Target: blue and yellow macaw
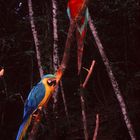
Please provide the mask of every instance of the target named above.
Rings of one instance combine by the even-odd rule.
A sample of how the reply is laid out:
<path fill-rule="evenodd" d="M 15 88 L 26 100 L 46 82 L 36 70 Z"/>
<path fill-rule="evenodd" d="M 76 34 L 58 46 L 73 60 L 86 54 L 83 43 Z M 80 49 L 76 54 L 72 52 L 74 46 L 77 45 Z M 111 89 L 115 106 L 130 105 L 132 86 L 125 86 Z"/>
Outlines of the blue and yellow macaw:
<path fill-rule="evenodd" d="M 81 70 L 82 60 L 83 53 L 84 43 L 84 39 L 86 34 L 87 26 L 89 15 L 88 8 L 86 8 L 84 14 L 81 19 L 82 20 L 78 21 L 76 31 L 76 35 L 78 50 L 77 48 L 78 62 L 78 74 L 79 74 Z M 68 0 L 67 11 L 68 15 L 70 20 L 73 20 L 78 16 L 79 12 L 83 5 L 84 1 L 85 0 Z"/>
<path fill-rule="evenodd" d="M 58 80 L 56 76 L 57 75 L 48 74 L 46 75 L 44 75 L 39 83 L 35 86 L 33 88 L 30 92 L 24 106 L 24 110 L 23 119 L 22 125 L 21 123 L 16 139 L 17 140 L 22 140 L 23 136 L 24 137 L 29 125 L 30 125 L 31 119 L 34 112 L 39 108 L 44 106 L 49 99 L 53 92 L 54 92 L 56 84 L 57 84 Z"/>

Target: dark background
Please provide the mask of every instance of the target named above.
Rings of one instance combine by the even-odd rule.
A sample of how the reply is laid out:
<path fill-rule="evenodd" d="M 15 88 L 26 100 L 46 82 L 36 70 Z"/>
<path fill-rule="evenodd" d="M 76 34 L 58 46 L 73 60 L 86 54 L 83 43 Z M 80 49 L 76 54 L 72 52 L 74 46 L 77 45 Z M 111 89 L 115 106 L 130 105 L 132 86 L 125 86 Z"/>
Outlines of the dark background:
<path fill-rule="evenodd" d="M 19 95 L 25 100 L 30 90 L 39 80 L 39 73 L 37 64 L 35 48 L 29 21 L 27 1 L 21 0 L 0 0 L 0 68 L 4 67 L 5 71 L 4 77 L 0 79 L 0 140 L 14 140 L 16 136 L 19 126 L 22 120 L 23 103 Z M 93 20 L 106 53 L 112 67 L 112 69 L 117 80 L 126 104 L 128 112 L 138 139 L 140 139 L 140 59 L 140 54 L 139 50 L 140 42 L 139 35 L 140 37 L 140 3 L 136 0 L 128 0 L 124 1 L 118 0 L 113 1 L 107 0 L 89 0 L 88 6 L 91 17 Z M 83 63 L 83 67 L 89 68 L 93 59 L 97 61 L 92 75 L 86 87 L 84 94 L 86 105 L 86 109 L 88 128 L 90 139 L 92 139 L 95 126 L 95 117 L 98 112 L 100 116 L 100 126 L 97 140 L 129 140 L 130 138 L 122 116 L 120 108 L 114 93 L 104 65 L 101 58 L 94 40 L 88 25 L 87 36 L 86 34 Z M 62 80 L 68 108 L 70 124 L 68 122 L 65 113 L 61 93 L 61 91 L 58 96 L 57 109 L 57 119 L 55 116 L 52 108 L 53 100 L 51 99 L 48 105 L 47 115 L 47 119 L 43 119 L 40 125 L 40 131 L 38 132 L 37 139 L 41 140 L 45 139 L 52 140 L 66 139 L 67 140 L 83 140 L 84 138 L 79 92 L 79 79 L 84 80 L 87 73 L 82 68 L 80 79 L 77 75 L 77 67 L 76 40 L 73 40 L 71 50 L 71 54 L 67 69 Z M 33 0 L 33 6 L 35 22 L 40 42 L 41 59 L 45 73 L 49 73 L 53 72 L 52 63 L 53 36 L 52 13 L 52 4 L 51 0 Z M 66 11 L 67 1 L 57 0 L 58 11 L 57 13 L 59 42 L 58 43 L 60 60 L 62 58 L 69 25 L 69 20 Z M 21 6 L 18 4 L 22 2 Z"/>

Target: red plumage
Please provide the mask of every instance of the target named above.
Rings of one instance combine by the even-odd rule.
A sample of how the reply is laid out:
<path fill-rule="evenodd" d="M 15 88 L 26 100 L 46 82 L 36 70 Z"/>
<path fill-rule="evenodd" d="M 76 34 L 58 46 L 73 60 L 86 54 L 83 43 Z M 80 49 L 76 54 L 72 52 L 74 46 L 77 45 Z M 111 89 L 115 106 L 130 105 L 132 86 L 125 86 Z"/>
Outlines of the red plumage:
<path fill-rule="evenodd" d="M 79 11 L 82 7 L 84 0 L 69 0 L 68 2 L 68 6 L 70 9 L 71 18 L 73 19 L 78 15 Z"/>
<path fill-rule="evenodd" d="M 82 60 L 84 45 L 84 40 L 86 33 L 86 29 L 87 31 L 86 27 L 88 18 L 88 8 L 87 10 L 86 8 L 85 13 L 80 20 L 79 22 L 78 20 L 76 31 L 77 47 L 78 47 L 77 51 L 78 57 L 77 55 L 78 63 L 77 61 L 78 65 L 78 74 L 80 74 L 82 64 Z M 68 6 L 68 14 L 70 18 L 70 19 L 74 20 L 78 15 L 80 11 L 83 6 L 84 2 L 84 0 L 69 0 L 68 3 L 67 8 Z"/>

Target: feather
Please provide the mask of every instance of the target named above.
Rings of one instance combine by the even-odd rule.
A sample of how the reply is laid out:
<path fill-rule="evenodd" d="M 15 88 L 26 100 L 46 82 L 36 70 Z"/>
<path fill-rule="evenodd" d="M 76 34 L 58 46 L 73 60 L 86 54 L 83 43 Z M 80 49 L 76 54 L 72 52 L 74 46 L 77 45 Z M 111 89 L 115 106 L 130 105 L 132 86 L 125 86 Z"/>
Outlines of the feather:
<path fill-rule="evenodd" d="M 88 7 L 85 12 L 85 14 L 82 18 L 79 26 L 78 25 L 78 30 L 81 35 L 83 34 L 84 31 L 85 33 L 85 29 L 86 29 L 89 17 Z"/>
<path fill-rule="evenodd" d="M 38 107 L 38 106 L 43 99 L 45 95 L 45 88 L 44 86 L 41 82 L 39 83 L 34 87 L 33 88 L 30 92 L 24 106 L 24 110 L 23 121 L 21 125 L 20 126 L 17 136 L 16 140 L 22 140 L 23 136 L 24 137 L 27 130 L 29 126 L 31 121 L 31 117 L 34 112 Z"/>
<path fill-rule="evenodd" d="M 39 82 L 36 86 L 34 86 L 32 90 L 30 92 L 24 106 L 24 113 L 23 117 L 27 115 L 27 114 L 31 115 L 38 107 L 38 106 L 43 99 L 45 95 L 45 86 L 41 83 L 43 82 Z"/>
<path fill-rule="evenodd" d="M 25 116 L 21 125 L 20 126 L 16 139 L 17 140 L 22 140 L 25 135 L 28 128 L 30 124 L 31 120 L 31 115 L 29 116 Z"/>

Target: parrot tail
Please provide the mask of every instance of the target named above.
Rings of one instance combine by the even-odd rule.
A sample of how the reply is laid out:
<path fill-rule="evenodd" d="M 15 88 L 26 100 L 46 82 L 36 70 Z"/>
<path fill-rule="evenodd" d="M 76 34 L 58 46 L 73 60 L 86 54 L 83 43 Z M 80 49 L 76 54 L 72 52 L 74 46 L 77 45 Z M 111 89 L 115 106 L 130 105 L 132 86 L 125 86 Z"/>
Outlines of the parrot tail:
<path fill-rule="evenodd" d="M 29 116 L 25 116 L 23 120 L 22 124 L 21 124 L 19 129 L 18 132 L 16 139 L 17 140 L 22 140 L 25 135 L 28 128 L 30 124 L 31 120 L 31 115 Z"/>

